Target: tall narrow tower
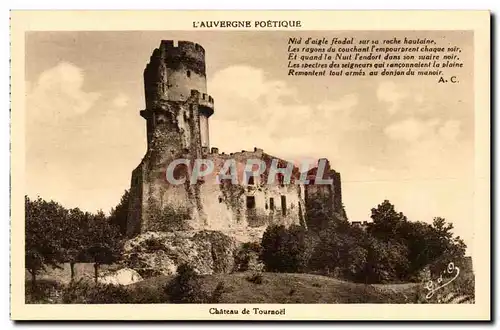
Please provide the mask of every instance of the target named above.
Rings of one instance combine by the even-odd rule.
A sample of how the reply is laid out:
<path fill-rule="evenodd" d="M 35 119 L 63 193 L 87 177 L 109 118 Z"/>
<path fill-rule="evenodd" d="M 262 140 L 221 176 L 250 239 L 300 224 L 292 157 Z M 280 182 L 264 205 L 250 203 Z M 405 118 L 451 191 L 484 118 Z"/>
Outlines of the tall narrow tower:
<path fill-rule="evenodd" d="M 166 181 L 165 172 L 169 164 L 175 159 L 194 159 L 203 157 L 209 149 L 209 118 L 214 112 L 214 99 L 207 94 L 206 81 L 205 50 L 198 44 L 186 41 L 162 40 L 159 48 L 155 49 L 144 71 L 144 83 L 146 103 L 146 109 L 139 112 L 146 121 L 147 131 L 147 151 L 141 163 L 132 173 L 127 231 L 130 236 L 148 230 L 168 230 L 173 224 L 167 223 L 173 210 L 183 214 L 185 219 L 190 219 L 189 223 L 175 224 L 194 228 L 200 220 L 201 208 L 198 185 L 173 185 Z M 182 172 L 178 175 L 187 176 L 187 172 Z"/>
<path fill-rule="evenodd" d="M 209 148 L 209 117 L 214 113 L 213 104 L 213 99 L 207 95 L 206 71 L 205 58 L 205 50 L 198 44 L 185 41 L 180 41 L 176 44 L 173 40 L 162 40 L 159 48 L 155 49 L 144 72 L 144 80 L 146 103 L 146 110 L 140 114 L 148 121 L 148 143 L 156 125 L 155 117 L 157 110 L 164 108 L 165 102 L 186 102 L 192 95 L 193 90 L 199 91 L 200 96 L 200 103 L 198 109 L 199 113 L 201 146 Z"/>

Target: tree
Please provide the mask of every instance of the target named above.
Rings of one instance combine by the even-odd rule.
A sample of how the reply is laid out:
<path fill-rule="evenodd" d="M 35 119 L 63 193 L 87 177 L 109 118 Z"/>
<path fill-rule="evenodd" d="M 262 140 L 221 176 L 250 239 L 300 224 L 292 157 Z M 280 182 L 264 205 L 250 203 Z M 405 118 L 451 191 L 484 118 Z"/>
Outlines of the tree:
<path fill-rule="evenodd" d="M 379 238 L 385 241 L 393 240 L 398 238 L 398 231 L 401 225 L 407 222 L 406 216 L 402 213 L 396 211 L 394 205 L 387 200 L 383 200 L 385 201 L 376 207 L 371 210 L 371 217 L 373 221 L 369 226 L 370 233 Z"/>
<path fill-rule="evenodd" d="M 99 268 L 101 264 L 110 264 L 119 258 L 121 247 L 121 237 L 116 228 L 101 210 L 96 214 L 84 212 L 77 208 L 68 210 L 59 204 L 53 201 L 48 202 L 40 198 L 31 201 L 26 195 L 25 200 L 26 232 L 25 267 L 32 276 L 33 285 L 35 285 L 37 274 L 48 266 L 56 267 L 65 262 L 70 262 L 71 278 L 73 282 L 75 275 L 74 266 L 76 262 L 94 262 L 95 278 L 97 283 Z"/>
<path fill-rule="evenodd" d="M 438 252 L 433 247 L 431 240 L 433 234 L 433 230 L 430 224 L 422 222 L 413 222 L 409 221 L 400 226 L 398 235 L 401 239 L 400 241 L 404 243 L 408 250 L 408 266 L 406 272 L 402 277 L 408 280 L 418 280 L 416 275 L 434 260 L 436 259 Z"/>
<path fill-rule="evenodd" d="M 53 201 L 47 202 L 39 197 L 35 200 L 31 200 L 28 196 L 25 196 L 25 266 L 32 277 L 32 284 L 35 289 L 36 285 L 36 278 L 40 271 L 44 270 L 46 266 L 57 267 L 65 260 L 59 238 L 61 237 L 63 225 L 67 217 L 67 211 L 60 205 Z"/>
<path fill-rule="evenodd" d="M 351 279 L 355 278 L 364 266 L 367 252 L 363 244 L 366 240 L 367 235 L 362 229 L 352 225 L 341 222 L 339 223 L 332 223 L 329 227 L 318 233 L 318 237 L 319 241 L 316 245 L 313 258 L 311 258 L 310 267 L 313 269 Z"/>
<path fill-rule="evenodd" d="M 332 199 L 325 195 L 318 194 L 313 197 L 308 198 L 306 211 L 307 225 L 308 229 L 316 232 L 320 232 L 328 228 L 333 224 L 343 223 L 344 224 L 348 223 L 343 206 L 339 215 L 334 211 L 334 207 Z"/>
<path fill-rule="evenodd" d="M 269 226 L 264 233 L 261 244 L 262 248 L 260 258 L 268 271 L 285 272 L 301 272 L 306 270 L 312 254 L 311 242 L 304 227 L 295 225 L 290 226 L 288 229 L 282 225 L 277 226 Z"/>
<path fill-rule="evenodd" d="M 234 270 L 242 272 L 249 270 L 251 266 L 252 259 L 256 260 L 260 254 L 261 248 L 259 242 L 244 242 L 241 246 L 234 254 Z"/>
<path fill-rule="evenodd" d="M 98 277 L 99 269 L 102 264 L 110 264 L 116 261 L 120 258 L 121 244 L 122 244 L 121 237 L 118 232 L 116 227 L 111 224 L 102 212 L 99 212 L 92 217 L 89 226 L 88 235 L 87 237 L 88 243 L 82 257 L 83 257 L 89 261 L 94 263 L 94 279 L 97 284 L 98 282 Z"/>
<path fill-rule="evenodd" d="M 43 255 L 36 249 L 27 249 L 25 255 L 25 266 L 28 271 L 31 275 L 32 279 L 32 285 L 33 289 L 36 289 L 36 285 L 37 281 L 36 279 L 37 275 L 40 271 L 44 269 L 44 260 L 45 262 Z"/>
<path fill-rule="evenodd" d="M 164 290 L 165 294 L 167 294 L 173 303 L 204 303 L 208 302 L 209 298 L 206 292 L 202 288 L 202 284 L 201 279 L 192 267 L 186 264 L 181 264 L 177 270 L 178 275 L 170 282 L 165 285 Z"/>
<path fill-rule="evenodd" d="M 287 251 L 288 259 L 287 271 L 294 272 L 303 272 L 307 271 L 308 267 L 313 251 L 313 241 L 308 234 L 305 228 L 297 225 L 293 225 L 288 228 L 288 237 L 286 251 Z"/>
<path fill-rule="evenodd" d="M 127 232 L 127 221 L 128 213 L 130 198 L 130 194 L 129 190 L 125 190 L 125 191 L 120 200 L 120 201 L 116 207 L 112 209 L 110 215 L 109 219 L 110 223 L 118 228 L 118 232 L 123 236 L 125 236 Z"/>
<path fill-rule="evenodd" d="M 403 244 L 397 241 L 384 241 L 372 236 L 366 242 L 366 248 L 367 252 L 365 267 L 360 273 L 362 278 L 365 283 L 379 283 L 392 282 L 401 280 L 402 274 L 404 274 L 408 264 L 407 253 L 407 247 Z"/>
<path fill-rule="evenodd" d="M 287 260 L 286 252 L 287 234 L 285 226 L 282 225 L 278 226 L 272 225 L 267 227 L 267 228 L 263 235 L 261 244 L 262 248 L 260 258 L 264 264 L 267 271 L 276 271 L 278 272 L 283 270 L 286 268 Z"/>
<path fill-rule="evenodd" d="M 391 243 L 386 247 L 391 249 L 388 254 L 379 253 L 378 257 L 386 257 L 378 262 L 381 263 L 387 262 L 392 263 L 398 260 L 402 264 L 393 269 L 391 265 L 385 264 L 390 269 L 389 273 L 396 271 L 400 280 L 417 280 L 417 274 L 427 266 L 432 266 L 437 273 L 444 268 L 452 260 L 460 260 L 464 256 L 466 247 L 463 241 L 452 233 L 453 225 L 446 223 L 445 219 L 439 217 L 435 218 L 432 225 L 423 222 L 413 221 L 408 221 L 404 214 L 396 211 L 394 206 L 387 200 L 372 210 L 372 216 L 373 221 L 368 228 L 368 232 L 378 239 L 385 243 Z M 386 250 L 384 246 L 379 245 L 376 249 Z"/>
<path fill-rule="evenodd" d="M 327 227 L 332 220 L 331 218 L 333 213 L 333 204 L 330 199 L 322 195 L 311 197 L 307 200 L 306 216 L 308 229 L 318 232 Z"/>
<path fill-rule="evenodd" d="M 89 226 L 93 215 L 87 212 L 83 212 L 78 208 L 73 209 L 69 210 L 67 218 L 64 222 L 62 234 L 60 238 L 61 242 L 61 248 L 66 262 L 69 262 L 71 274 L 71 281 L 74 281 L 75 275 L 74 267 L 76 262 L 83 261 L 86 248 L 87 250 Z"/>
<path fill-rule="evenodd" d="M 433 218 L 432 231 L 434 232 L 430 238 L 430 243 L 433 249 L 433 253 L 436 257 L 432 262 L 432 267 L 435 272 L 439 273 L 446 267 L 449 262 L 454 262 L 456 263 L 464 258 L 466 249 L 466 245 L 462 239 L 458 236 L 454 237 L 452 230 L 454 229 L 453 224 L 447 223 L 445 219 L 440 217 Z"/>

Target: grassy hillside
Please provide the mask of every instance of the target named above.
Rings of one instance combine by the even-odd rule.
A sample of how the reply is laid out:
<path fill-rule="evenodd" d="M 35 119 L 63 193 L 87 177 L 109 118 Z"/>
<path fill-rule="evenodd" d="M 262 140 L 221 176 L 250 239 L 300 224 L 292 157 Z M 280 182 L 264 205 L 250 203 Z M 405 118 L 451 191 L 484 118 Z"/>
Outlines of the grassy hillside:
<path fill-rule="evenodd" d="M 453 294 L 456 298 L 451 303 L 464 302 L 466 296 L 471 297 L 470 302 L 474 302 L 474 274 L 465 274 L 443 289 L 430 299 L 424 298 L 428 292 L 422 283 L 364 285 L 364 284 L 348 282 L 320 275 L 292 273 L 263 273 L 256 277 L 252 272 L 239 273 L 206 275 L 200 277 L 201 289 L 209 296 L 215 292 L 219 282 L 223 284 L 222 294 L 216 302 L 221 303 L 326 303 L 330 304 L 341 303 L 439 303 L 439 296 L 444 297 Z M 30 280 L 26 281 L 26 303 L 168 303 L 172 301 L 166 294 L 163 287 L 175 277 L 169 275 L 152 278 L 127 286 L 118 286 L 95 285 L 92 280 L 87 280 L 73 288 L 57 279 L 43 279 L 38 282 L 38 294 L 33 294 Z"/>
<path fill-rule="evenodd" d="M 407 303 L 412 301 L 416 284 L 390 285 L 367 285 L 347 282 L 324 276 L 309 274 L 263 273 L 261 285 L 248 280 L 253 273 L 234 273 L 232 274 L 224 274 L 206 275 L 202 277 L 204 289 L 208 292 L 212 292 L 220 281 L 224 283 L 224 291 L 220 303 Z M 128 286 L 128 290 L 148 296 L 160 292 L 165 284 L 173 278 L 164 276 L 153 278 Z"/>

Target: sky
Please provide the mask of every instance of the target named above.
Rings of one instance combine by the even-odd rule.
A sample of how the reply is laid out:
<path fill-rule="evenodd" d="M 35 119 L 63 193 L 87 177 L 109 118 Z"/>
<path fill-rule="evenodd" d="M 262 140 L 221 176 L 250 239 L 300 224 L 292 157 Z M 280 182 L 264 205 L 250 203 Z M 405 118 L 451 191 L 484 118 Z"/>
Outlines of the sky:
<path fill-rule="evenodd" d="M 246 32 L 131 31 L 127 32 L 30 32 L 26 34 L 26 194 L 55 200 L 68 207 L 77 207 L 90 211 L 102 210 L 107 212 L 118 203 L 125 189 L 129 189 L 131 172 L 140 162 L 146 150 L 146 125 L 139 111 L 145 108 L 143 71 L 154 48 L 158 47 L 162 39 L 187 40 L 201 44 L 206 51 L 208 93 L 215 98 L 215 113 L 210 119 L 210 144 L 227 153 L 257 148 L 284 159 L 328 158 L 332 167 L 341 173 L 343 200 L 350 221 L 370 220 L 370 209 L 388 199 L 411 220 L 431 222 L 434 217 L 443 217 L 454 225 L 456 234 L 464 238 L 471 252 L 473 239 L 474 149 L 474 109 L 472 51 L 472 33 L 459 31 L 433 32 L 396 31 Z M 429 37 L 446 46 L 458 45 L 465 68 L 448 70 L 461 81 L 456 84 L 438 84 L 436 77 L 299 77 L 287 75 L 287 41 L 291 36 L 340 38 L 353 36 L 357 38 Z"/>

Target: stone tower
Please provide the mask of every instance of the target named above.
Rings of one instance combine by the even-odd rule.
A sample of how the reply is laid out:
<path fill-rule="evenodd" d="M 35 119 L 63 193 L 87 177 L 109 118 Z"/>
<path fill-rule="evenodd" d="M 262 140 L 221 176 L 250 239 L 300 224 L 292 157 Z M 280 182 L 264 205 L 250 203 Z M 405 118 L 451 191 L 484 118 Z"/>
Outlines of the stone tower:
<path fill-rule="evenodd" d="M 186 102 L 196 91 L 200 94 L 199 113 L 199 125 L 202 147 L 209 148 L 209 128 L 208 119 L 214 112 L 212 98 L 206 94 L 207 90 L 205 56 L 205 50 L 198 44 L 181 40 L 176 44 L 171 40 L 163 40 L 159 48 L 155 49 L 144 72 L 144 80 L 146 103 L 146 109 L 140 113 L 147 121 L 148 145 L 156 127 L 157 119 L 162 118 L 162 113 L 165 109 L 165 103 L 172 102 Z"/>
<path fill-rule="evenodd" d="M 203 47 L 193 42 L 183 41 L 162 40 L 159 48 L 155 49 L 144 71 L 144 80 L 146 108 L 139 113 L 146 120 L 147 132 L 147 152 L 140 164 L 132 173 L 127 231 L 130 236 L 146 230 L 166 230 L 161 226 L 195 229 L 205 216 L 196 211 L 201 209 L 198 185 L 169 185 L 166 181 L 165 172 L 168 165 L 175 159 L 193 159 L 202 158 L 209 150 L 209 118 L 214 112 L 214 99 L 207 94 L 206 81 L 205 51 Z M 161 218 L 172 219 L 172 214 L 177 215 L 179 223 L 166 223 Z M 188 176 L 187 169 L 180 168 L 174 175 Z"/>

